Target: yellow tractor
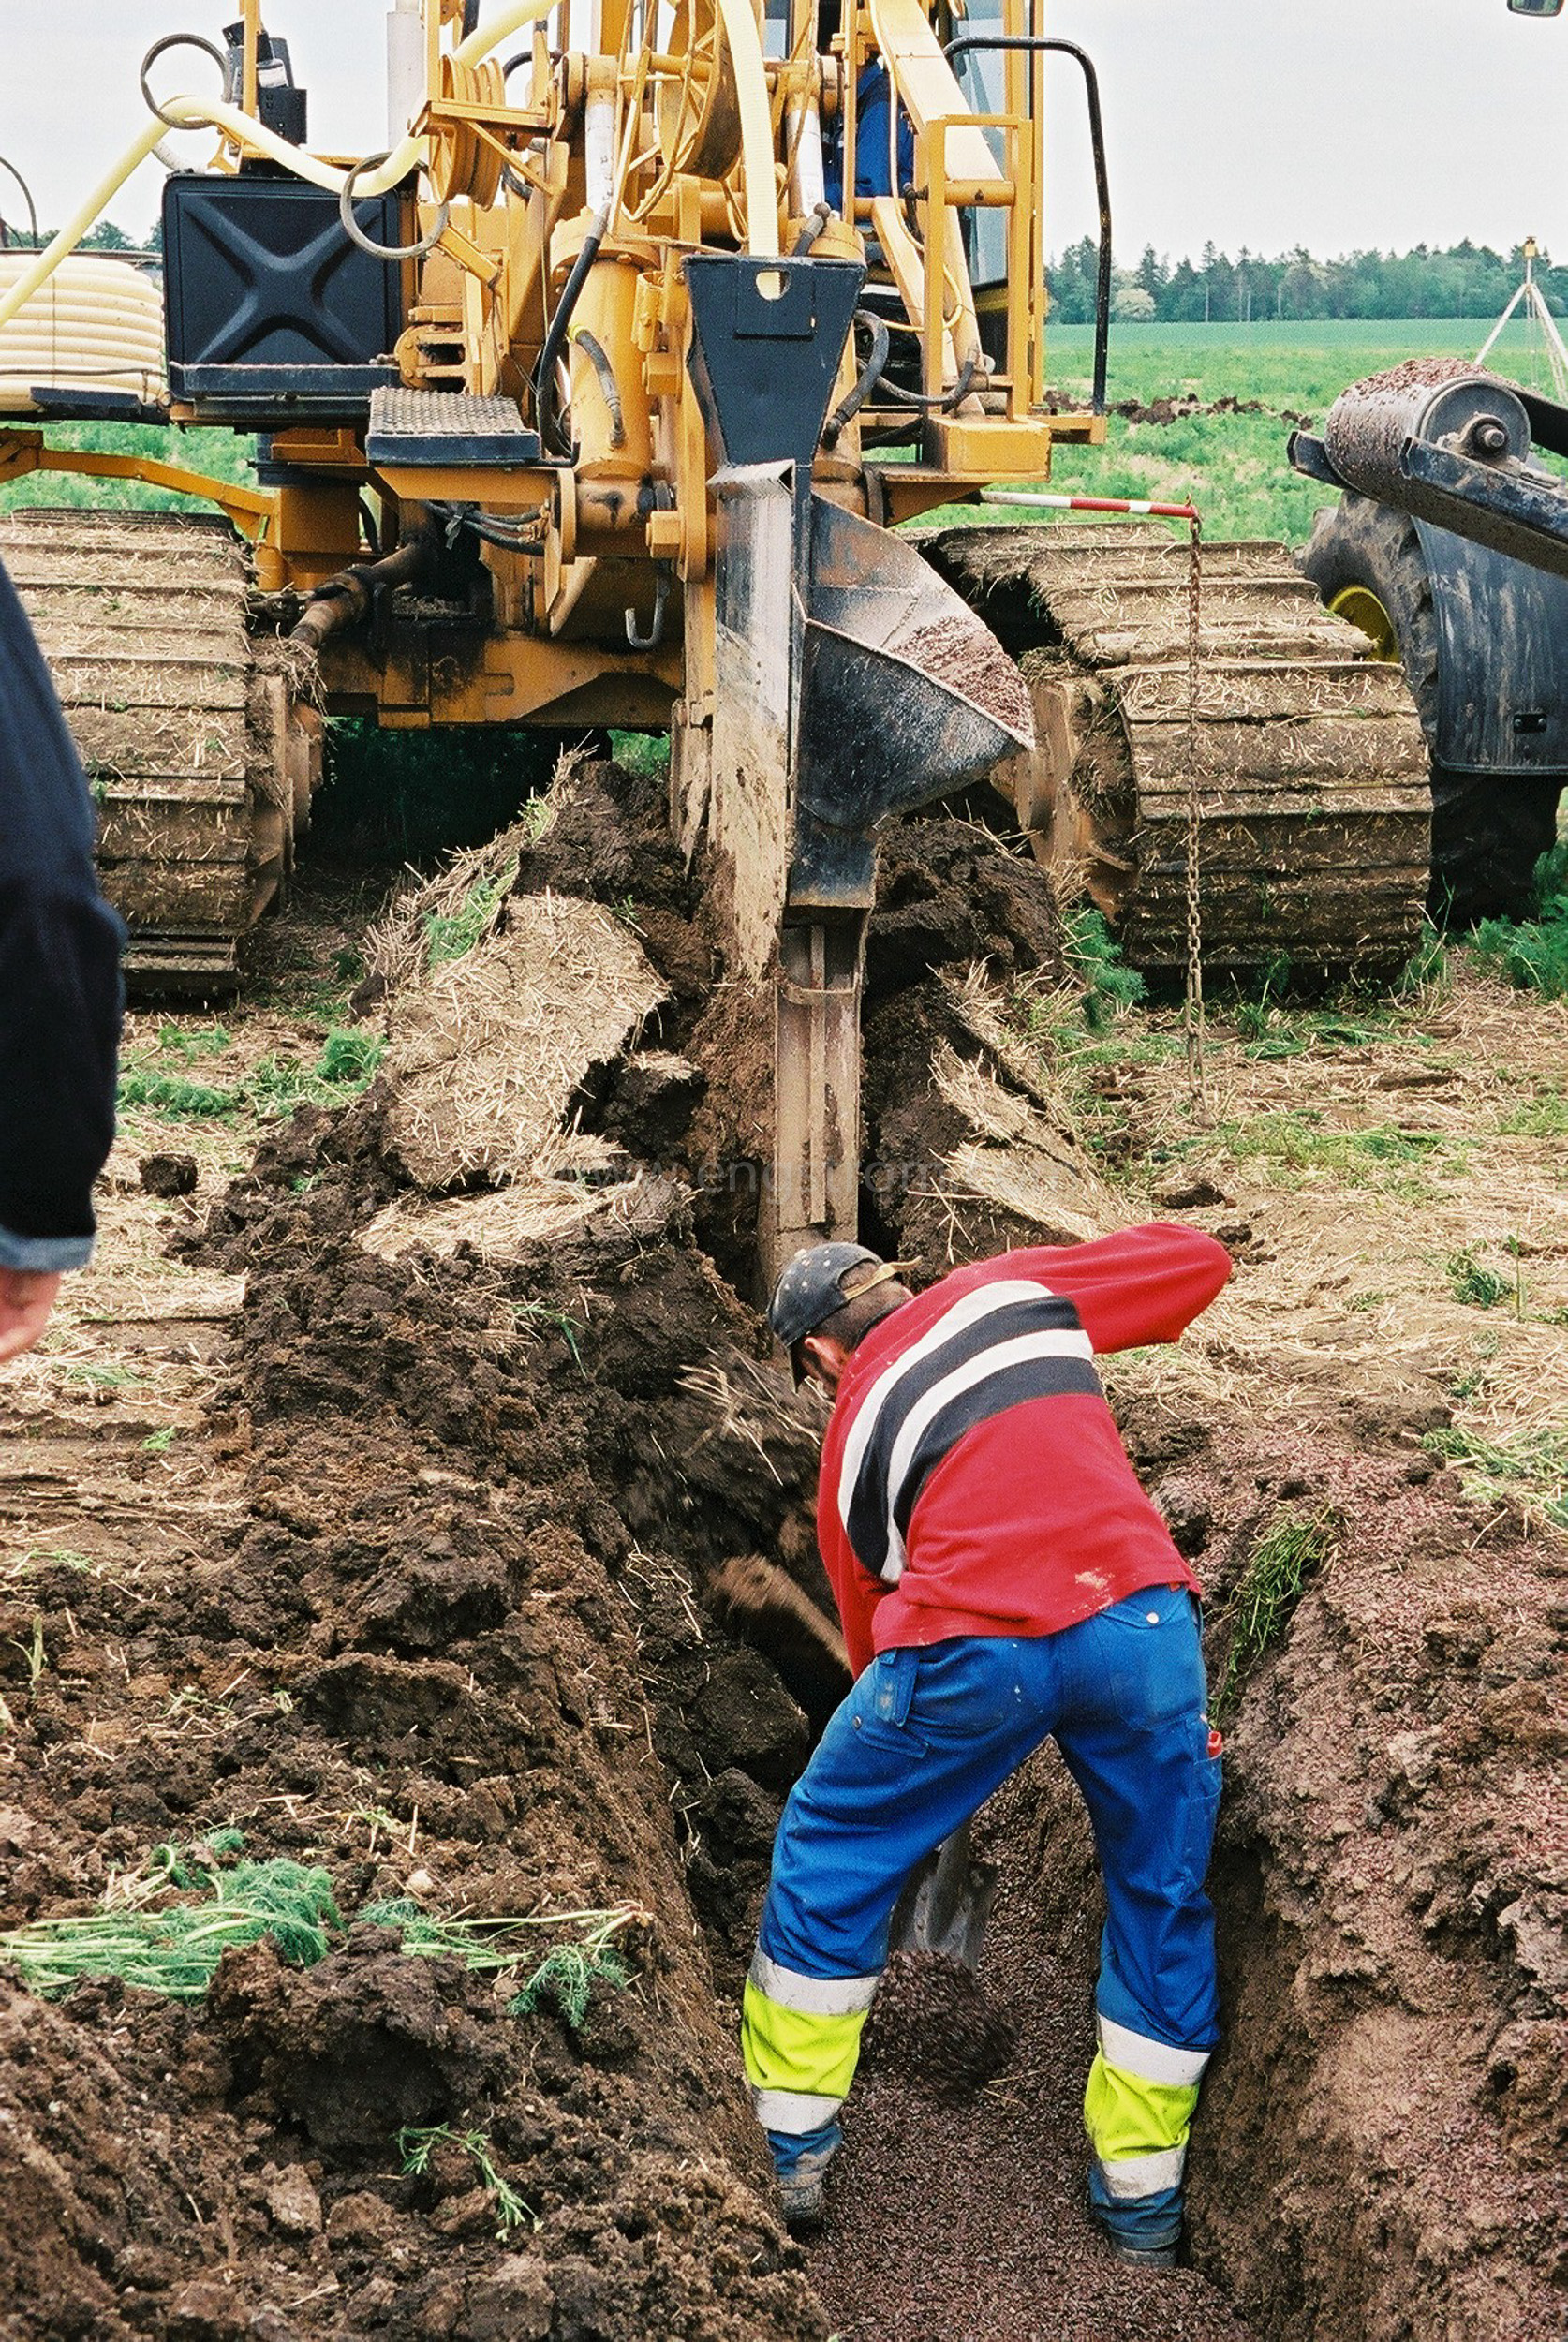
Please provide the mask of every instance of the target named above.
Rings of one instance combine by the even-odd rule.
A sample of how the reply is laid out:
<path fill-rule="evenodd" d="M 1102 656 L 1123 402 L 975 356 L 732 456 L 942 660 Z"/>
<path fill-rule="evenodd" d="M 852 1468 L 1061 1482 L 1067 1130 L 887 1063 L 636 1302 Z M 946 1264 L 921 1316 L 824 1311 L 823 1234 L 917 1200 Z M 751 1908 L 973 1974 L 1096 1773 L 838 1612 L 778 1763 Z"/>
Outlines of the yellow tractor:
<path fill-rule="evenodd" d="M 148 130 L 45 251 L 0 256 L 0 481 L 40 467 L 138 474 L 208 499 L 217 516 L 12 511 L 0 544 L 43 640 L 102 803 L 104 874 L 132 928 L 132 972 L 210 989 L 234 975 L 240 943 L 288 864 L 319 769 L 322 713 L 404 726 L 669 727 L 674 829 L 710 872 L 735 981 L 772 1040 L 777 1124 L 763 1250 L 854 1230 L 858 1188 L 858 990 L 879 830 L 890 818 L 991 776 L 1044 856 L 1113 916 L 1140 966 L 1184 964 L 1189 817 L 1202 819 L 1206 963 L 1394 967 L 1415 943 L 1427 886 L 1426 749 L 1404 682 L 1271 545 L 1209 550 L 1200 643 L 1191 640 L 1187 547 L 1157 524 L 969 526 L 911 536 L 900 525 L 997 493 L 1038 497 L 1056 442 L 1102 439 L 1111 229 L 1092 64 L 1041 30 L 1039 0 L 398 0 L 389 22 L 389 151 L 353 158 L 314 153 L 292 55 L 248 0 L 222 46 L 175 35 L 148 54 Z M 1047 406 L 1043 183 L 1045 76 L 1083 73 L 1100 175 L 1102 287 L 1094 399 L 1075 413 Z M 212 131 L 211 161 L 165 183 L 163 314 L 136 273 L 76 248 L 126 178 L 174 128 Z M 114 418 L 259 434 L 256 488 L 236 490 L 140 457 L 80 455 L 48 444 L 50 420 Z M 196 94 L 155 96 L 160 54 L 183 41 L 209 53 Z"/>

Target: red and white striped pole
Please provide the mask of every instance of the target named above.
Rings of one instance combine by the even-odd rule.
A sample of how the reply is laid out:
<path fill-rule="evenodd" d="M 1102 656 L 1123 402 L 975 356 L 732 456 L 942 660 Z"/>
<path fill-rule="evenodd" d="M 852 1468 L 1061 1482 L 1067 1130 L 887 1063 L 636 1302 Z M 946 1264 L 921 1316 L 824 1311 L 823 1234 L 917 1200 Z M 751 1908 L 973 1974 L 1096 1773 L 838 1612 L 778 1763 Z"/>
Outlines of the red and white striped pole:
<path fill-rule="evenodd" d="M 1075 511 L 1102 512 L 1178 519 L 1193 524 L 1200 522 L 1199 511 L 1190 503 L 1166 503 L 1138 499 L 1060 495 L 1043 492 L 989 488 L 981 490 L 981 501 L 986 503 Z"/>

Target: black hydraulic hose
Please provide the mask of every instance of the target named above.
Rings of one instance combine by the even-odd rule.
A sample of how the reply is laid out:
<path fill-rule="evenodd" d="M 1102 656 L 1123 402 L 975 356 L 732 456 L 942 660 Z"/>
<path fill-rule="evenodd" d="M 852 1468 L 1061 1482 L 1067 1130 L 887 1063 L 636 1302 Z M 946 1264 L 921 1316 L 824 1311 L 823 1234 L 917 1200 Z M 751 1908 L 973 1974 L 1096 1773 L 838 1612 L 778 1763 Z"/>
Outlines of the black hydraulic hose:
<path fill-rule="evenodd" d="M 562 353 L 571 318 L 587 274 L 597 258 L 608 227 L 608 209 L 594 216 L 549 324 L 534 380 L 536 422 L 542 444 L 555 443 L 556 453 L 570 453 L 555 430 L 555 370 Z"/>
<path fill-rule="evenodd" d="M 594 369 L 611 421 L 611 445 L 615 448 L 623 447 L 626 438 L 623 406 L 611 360 L 597 337 L 584 328 L 579 330 L 574 342 L 588 358 Z"/>
<path fill-rule="evenodd" d="M 536 552 L 542 549 L 547 530 L 547 516 L 542 512 L 533 520 L 508 524 L 499 522 L 474 511 L 454 513 L 448 532 L 452 538 L 467 531 L 483 541 L 510 551 Z"/>
<path fill-rule="evenodd" d="M 872 337 L 871 352 L 857 380 L 823 428 L 823 445 L 832 449 L 843 428 L 877 389 L 887 402 L 914 410 L 940 413 L 954 410 L 969 393 L 980 367 L 974 358 L 966 359 L 952 390 L 931 395 L 910 391 L 883 378 L 891 349 L 891 335 L 885 321 L 869 310 L 856 310 L 853 321 L 869 328 Z"/>
<path fill-rule="evenodd" d="M 462 38 L 466 40 L 471 37 L 478 29 L 480 14 L 480 0 L 465 0 L 462 23 Z"/>
<path fill-rule="evenodd" d="M 440 549 L 435 531 L 427 526 L 406 538 L 391 555 L 372 562 L 352 565 L 317 588 L 288 639 L 315 651 L 328 639 L 365 616 L 376 590 L 417 583 L 433 565 Z"/>
<path fill-rule="evenodd" d="M 792 258 L 806 258 L 820 239 L 833 215 L 832 208 L 824 201 L 819 201 L 805 221 L 792 251 Z"/>
<path fill-rule="evenodd" d="M 822 431 L 823 445 L 831 449 L 835 445 L 844 427 L 859 410 L 880 380 L 890 356 L 892 336 L 883 319 L 869 310 L 855 310 L 853 323 L 867 326 L 871 334 L 871 350 L 856 382 L 835 411 Z"/>
<path fill-rule="evenodd" d="M 30 224 L 32 249 L 38 250 L 41 243 L 37 210 L 29 185 L 17 168 L 5 157 L 0 157 L 0 170 L 7 173 L 21 191 L 27 208 Z M 0 220 L 0 247 L 8 244 L 8 232 L 4 230 L 4 222 Z"/>
<path fill-rule="evenodd" d="M 977 361 L 971 357 L 964 361 L 954 386 L 949 391 L 935 394 L 926 394 L 906 390 L 895 383 L 883 380 L 880 393 L 889 403 L 915 409 L 939 413 L 951 411 L 957 408 L 969 393 L 979 368 Z"/>
<path fill-rule="evenodd" d="M 1113 265 L 1111 206 L 1098 77 L 1092 60 L 1082 48 L 1069 41 L 1035 36 L 968 35 L 947 44 L 944 53 L 950 62 L 965 52 L 991 51 L 1016 51 L 1062 53 L 1075 60 L 1083 71 L 1087 97 L 1099 215 L 1099 238 L 1092 412 L 1105 413 Z"/>

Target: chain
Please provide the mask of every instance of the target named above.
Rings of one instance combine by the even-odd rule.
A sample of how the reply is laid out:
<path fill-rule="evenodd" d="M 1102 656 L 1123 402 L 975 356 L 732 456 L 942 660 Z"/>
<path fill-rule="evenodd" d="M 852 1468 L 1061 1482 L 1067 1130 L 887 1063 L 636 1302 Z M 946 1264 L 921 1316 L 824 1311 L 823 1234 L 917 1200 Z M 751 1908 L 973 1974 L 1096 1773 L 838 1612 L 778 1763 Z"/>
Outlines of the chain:
<path fill-rule="evenodd" d="M 1201 906 L 1198 692 L 1201 646 L 1201 522 L 1195 512 L 1191 519 L 1188 610 L 1187 734 L 1188 784 L 1186 857 L 1187 973 L 1184 1027 L 1190 1091 L 1197 1119 L 1206 1124 L 1208 1114 L 1204 1050 L 1204 1017 Z"/>

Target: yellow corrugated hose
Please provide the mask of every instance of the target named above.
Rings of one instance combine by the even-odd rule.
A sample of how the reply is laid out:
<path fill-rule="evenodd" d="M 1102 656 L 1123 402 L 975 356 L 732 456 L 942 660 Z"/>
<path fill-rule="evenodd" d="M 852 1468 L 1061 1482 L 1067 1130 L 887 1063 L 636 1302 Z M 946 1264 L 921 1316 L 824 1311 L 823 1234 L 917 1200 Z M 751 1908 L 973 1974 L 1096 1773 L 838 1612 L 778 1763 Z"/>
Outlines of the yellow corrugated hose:
<path fill-rule="evenodd" d="M 154 286 L 126 262 L 79 255 L 68 258 L 44 292 L 17 319 L 0 329 L 0 413 L 33 413 L 32 387 L 78 385 L 129 392 L 147 400 L 158 396 L 164 376 L 163 305 Z M 0 288 L 22 271 L 23 255 L 0 255 Z"/>
<path fill-rule="evenodd" d="M 761 39 L 750 0 L 718 0 L 719 13 L 735 74 L 742 134 L 742 167 L 748 252 L 755 257 L 775 258 L 779 252 L 778 206 L 771 115 Z"/>

